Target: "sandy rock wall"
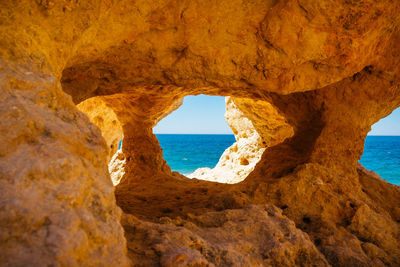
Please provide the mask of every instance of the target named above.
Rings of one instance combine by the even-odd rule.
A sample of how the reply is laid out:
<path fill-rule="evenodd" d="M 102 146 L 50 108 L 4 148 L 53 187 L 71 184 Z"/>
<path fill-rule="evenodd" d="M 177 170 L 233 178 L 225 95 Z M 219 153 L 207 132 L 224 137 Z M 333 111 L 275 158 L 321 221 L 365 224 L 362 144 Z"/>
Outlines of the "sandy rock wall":
<path fill-rule="evenodd" d="M 106 6 L 94 1 L 76 3 L 60 1 L 0 1 L 0 8 L 0 114 L 0 138 L 1 142 L 0 171 L 0 226 L 0 266 L 43 266 L 58 265 L 63 266 L 106 265 L 129 266 L 129 260 L 126 255 L 126 243 L 120 222 L 121 210 L 116 206 L 114 192 L 107 169 L 107 146 L 98 128 L 92 124 L 86 116 L 76 108 L 70 97 L 63 92 L 59 81 L 67 59 L 74 52 L 74 46 L 85 31 L 98 19 L 100 14 L 106 10 Z"/>
<path fill-rule="evenodd" d="M 283 260 L 282 253 L 291 253 L 290 264 L 353 266 L 398 266 L 400 257 L 400 197 L 399 188 L 384 182 L 357 166 L 365 138 L 371 125 L 400 106 L 400 31 L 399 2 L 395 1 L 224 1 L 210 4 L 204 1 L 61 1 L 7 1 L 0 1 L 0 81 L 1 195 L 1 263 L 15 265 L 34 263 L 38 265 L 127 265 L 126 240 L 130 259 L 136 264 L 148 254 L 149 262 L 164 264 L 270 263 L 278 266 Z M 245 180 L 233 185 L 190 179 L 172 172 L 162 157 L 162 151 L 151 129 L 158 121 L 179 106 L 183 97 L 198 94 L 231 96 L 238 109 L 249 120 L 266 147 L 258 164 Z M 114 192 L 107 169 L 108 122 L 102 127 L 106 141 L 98 128 L 73 105 L 98 96 L 114 113 L 121 125 L 124 141 L 118 164 L 124 169 L 115 181 L 120 180 Z M 283 234 L 273 247 L 260 241 L 248 224 L 277 226 Z M 229 232 L 235 232 L 235 237 L 225 243 L 228 249 L 218 247 L 218 240 Z M 181 236 L 202 240 L 204 246 L 191 246 Z M 263 211 L 265 206 L 275 205 L 279 219 Z M 129 215 L 124 216 L 124 233 L 119 222 L 120 212 L 116 203 Z M 170 242 L 162 241 L 161 232 L 171 236 Z M 258 220 L 239 222 L 252 214 Z M 171 253 L 178 246 L 183 248 L 180 255 Z M 227 225 L 216 223 L 224 218 L 228 218 Z M 264 237 L 272 237 L 271 230 L 266 230 Z M 248 240 L 242 233 L 249 230 Z M 293 233 L 298 239 L 288 240 Z"/>
<path fill-rule="evenodd" d="M 112 187 L 106 167 L 107 151 L 106 145 L 98 128 L 91 124 L 86 116 L 81 113 L 63 92 L 58 81 L 50 75 L 3 64 L 2 68 L 0 98 L 2 99 L 0 124 L 1 138 L 0 182 L 1 186 L 0 237 L 0 265 L 9 266 L 23 266 L 30 265 L 43 266 L 55 264 L 74 266 L 85 264 L 101 265 L 105 264 L 127 266 L 128 262 L 122 228 L 119 223 L 121 212 L 116 205 Z"/>
<path fill-rule="evenodd" d="M 131 215 L 124 215 L 122 223 L 127 231 L 128 248 L 139 256 L 131 258 L 133 263 L 151 265 L 160 263 L 164 266 L 280 266 L 292 266 L 300 264 L 314 266 L 330 266 L 325 258 L 309 239 L 308 235 L 297 228 L 293 222 L 285 217 L 277 207 L 269 205 L 262 206 L 249 206 L 244 209 L 205 213 L 199 216 L 192 215 L 189 219 L 171 219 L 163 216 L 158 223 L 145 222 Z M 143 252 L 142 247 L 151 247 L 155 249 Z"/>
<path fill-rule="evenodd" d="M 87 115 L 92 123 L 96 125 L 101 131 L 102 135 L 106 141 L 109 150 L 109 154 L 108 159 L 110 160 L 117 151 L 119 146 L 120 141 L 123 139 L 123 133 L 121 125 L 116 115 L 112 109 L 107 106 L 103 100 L 99 97 L 93 97 L 82 102 L 77 105 L 78 109 Z"/>
<path fill-rule="evenodd" d="M 165 84 L 196 88 L 212 86 L 229 90 L 229 95 L 255 93 L 261 91 L 267 91 L 287 94 L 321 88 L 355 74 L 381 57 L 388 45 L 387 41 L 398 25 L 397 2 L 383 1 L 378 4 L 373 1 L 365 1 L 361 3 L 342 1 L 337 2 L 279 1 L 266 1 L 260 0 L 245 3 L 240 0 L 230 1 L 226 0 L 214 5 L 201 1 L 170 1 L 165 0 L 150 3 L 123 1 L 116 2 L 80 40 L 79 47 L 69 61 L 63 75 L 64 89 L 70 93 L 78 102 L 91 96 L 119 92 L 135 85 Z"/>

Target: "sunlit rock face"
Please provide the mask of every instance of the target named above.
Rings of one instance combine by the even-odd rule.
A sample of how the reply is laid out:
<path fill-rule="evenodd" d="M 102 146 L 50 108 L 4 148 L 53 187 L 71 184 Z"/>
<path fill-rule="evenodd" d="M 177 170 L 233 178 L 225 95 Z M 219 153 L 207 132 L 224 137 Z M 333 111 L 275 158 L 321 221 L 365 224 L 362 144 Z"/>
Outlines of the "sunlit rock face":
<path fill-rule="evenodd" d="M 9 266 L 78 266 L 84 263 L 88 265 L 114 265 L 127 266 L 126 245 L 122 228 L 118 222 L 122 211 L 116 205 L 112 185 L 107 172 L 108 149 L 99 129 L 91 123 L 87 117 L 76 108 L 69 97 L 64 94 L 58 81 L 50 75 L 36 72 L 16 66 L 2 64 L 0 120 L 1 143 L 0 172 L 0 222 L 1 228 L 0 233 L 0 265 Z"/>
<path fill-rule="evenodd" d="M 373 124 L 400 106 L 400 3 L 396 1 L 223 1 L 212 3 L 201 1 L 17 1 L 0 1 L 0 204 L 0 261 L 2 265 L 122 266 L 141 263 L 146 256 L 150 264 L 175 265 L 207 264 L 240 266 L 255 264 L 275 265 L 400 266 L 400 187 L 387 184 L 356 164 L 363 151 L 365 137 Z M 185 96 L 198 94 L 228 96 L 247 123 L 242 126 L 231 121 L 237 137 L 251 125 L 253 138 L 262 142 L 256 147 L 264 150 L 258 163 L 241 183 L 224 184 L 187 178 L 171 171 L 163 158 L 161 149 L 152 129 L 158 121 L 178 107 Z M 111 109 L 121 128 L 124 139 L 119 161 L 111 170 L 124 169 L 117 177 L 118 185 L 113 188 L 107 166 L 113 138 L 109 138 L 111 120 L 94 121 L 88 109 L 79 110 L 76 106 L 98 96 L 108 109 L 96 104 L 99 113 Z M 243 148 L 249 162 L 259 156 L 246 150 L 255 143 L 249 141 Z M 220 245 L 228 233 L 235 233 L 233 238 Z M 122 229 L 120 221 L 120 208 L 125 212 Z M 172 238 L 160 242 L 162 232 Z M 272 244 L 260 240 L 259 236 L 271 239 Z M 281 237 L 273 236 L 278 228 Z"/>
<path fill-rule="evenodd" d="M 294 266 L 299 264 L 313 266 L 330 266 L 324 256 L 315 246 L 306 234 L 297 228 L 293 222 L 281 214 L 281 210 L 271 205 L 261 205 L 255 206 L 251 205 L 243 209 L 226 210 L 217 212 L 208 212 L 198 216 L 191 215 L 189 220 L 180 218 L 173 219 L 166 217 L 161 218 L 159 223 L 147 222 L 127 214 L 123 214 L 122 223 L 127 232 L 128 247 L 139 256 L 131 258 L 133 262 L 139 262 L 148 266 L 160 264 L 164 266 L 288 266 Z M 154 248 L 143 255 L 141 250 L 142 246 Z M 131 234 L 133 229 L 141 235 Z M 146 235 L 146 239 L 141 238 Z"/>
<path fill-rule="evenodd" d="M 117 152 L 120 142 L 123 138 L 122 128 L 114 111 L 106 105 L 104 101 L 99 97 L 94 97 L 84 101 L 77 105 L 78 109 L 87 115 L 92 123 L 96 125 L 100 129 L 103 136 L 106 141 L 109 150 L 109 154 L 108 158 L 110 161 L 112 156 Z"/>
<path fill-rule="evenodd" d="M 114 186 L 119 185 L 120 181 L 125 174 L 126 158 L 124 154 L 120 148 L 113 156 L 110 162 L 109 163 L 109 169 L 110 177 Z"/>
<path fill-rule="evenodd" d="M 256 101 L 248 99 L 235 99 L 235 101 L 242 105 L 242 109 L 248 112 L 259 114 L 258 118 L 253 117 L 253 122 L 247 118 L 235 103 L 233 98 L 227 96 L 226 101 L 226 110 L 225 117 L 235 136 L 236 142 L 225 150 L 216 166 L 212 169 L 208 168 L 199 168 L 187 177 L 194 178 L 210 181 L 233 184 L 243 181 L 254 168 L 260 159 L 266 147 L 274 145 L 293 135 L 293 128 L 286 122 L 284 117 L 279 115 L 275 108 L 267 102 L 263 101 Z M 259 129 L 263 136 L 262 138 L 252 123 L 256 122 Z M 253 111 L 248 111 L 249 107 Z"/>

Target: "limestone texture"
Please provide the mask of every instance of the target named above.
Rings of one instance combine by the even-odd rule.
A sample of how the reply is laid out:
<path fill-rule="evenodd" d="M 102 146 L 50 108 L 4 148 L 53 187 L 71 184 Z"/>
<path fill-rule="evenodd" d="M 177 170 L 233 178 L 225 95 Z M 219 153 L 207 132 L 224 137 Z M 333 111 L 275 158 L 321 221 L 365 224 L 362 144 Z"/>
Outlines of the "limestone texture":
<path fill-rule="evenodd" d="M 118 185 L 120 181 L 125 174 L 126 157 L 125 156 L 121 149 L 119 149 L 113 156 L 108 166 L 111 180 L 112 180 L 114 186 Z"/>
<path fill-rule="evenodd" d="M 120 124 L 116 115 L 111 108 L 107 107 L 104 101 L 102 101 L 101 97 L 94 97 L 84 101 L 77 105 L 78 109 L 85 113 L 89 117 L 90 121 L 98 127 L 101 131 L 102 135 L 106 141 L 109 151 L 109 157 L 109 161 L 117 151 L 119 146 L 120 141 L 123 139 L 123 133 L 122 128 Z"/>
<path fill-rule="evenodd" d="M 154 1 L 102 0 L 75 1 L 59 0 L 22 1 L 2 0 L 0 7 L 0 265 L 7 266 L 149 266 L 257 266 L 261 265 L 336 266 L 400 266 L 400 188 L 384 181 L 358 164 L 366 136 L 372 125 L 400 106 L 400 1 L 377 1 L 229 0 L 211 1 L 159 0 Z M 228 118 L 237 138 L 237 152 L 233 147 L 224 155 L 232 158 L 222 176 L 211 173 L 209 179 L 237 183 L 227 184 L 188 178 L 171 170 L 163 158 L 162 150 L 152 130 L 159 120 L 180 106 L 185 96 L 200 94 L 228 96 Z M 113 155 L 116 140 L 123 136 L 122 150 Z M 112 185 L 108 169 L 116 186 Z"/>
<path fill-rule="evenodd" d="M 122 223 L 127 232 L 128 247 L 132 252 L 132 264 L 152 266 L 160 263 L 164 266 L 293 266 L 301 264 L 307 266 L 329 266 L 324 256 L 318 250 L 306 234 L 297 228 L 293 222 L 281 214 L 281 210 L 271 205 L 263 205 L 257 206 L 251 205 L 243 209 L 236 209 L 205 213 L 199 216 L 191 215 L 185 220 L 179 217 L 174 219 L 167 217 L 160 217 L 159 223 L 145 222 L 131 215 L 123 214 Z M 143 247 L 150 247 L 154 250 L 143 250 Z"/>
<path fill-rule="evenodd" d="M 2 65 L 0 97 L 2 101 L 0 108 L 0 154 L 0 201 L 1 205 L 0 214 L 0 266 L 67 266 L 94 265 L 102 266 L 111 265 L 128 266 L 126 255 L 126 243 L 123 236 L 123 230 L 119 223 L 121 211 L 116 205 L 111 182 L 107 173 L 107 146 L 98 128 L 91 124 L 88 118 L 75 107 L 70 98 L 63 93 L 59 83 L 51 76 L 22 69 L 12 68 Z"/>

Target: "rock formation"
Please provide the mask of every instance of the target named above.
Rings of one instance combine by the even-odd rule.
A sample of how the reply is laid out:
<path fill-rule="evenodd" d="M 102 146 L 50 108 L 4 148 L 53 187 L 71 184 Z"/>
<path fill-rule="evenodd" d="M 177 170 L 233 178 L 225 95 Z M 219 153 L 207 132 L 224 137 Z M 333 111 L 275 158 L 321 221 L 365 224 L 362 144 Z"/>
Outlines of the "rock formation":
<path fill-rule="evenodd" d="M 159 223 L 145 222 L 131 215 L 124 215 L 122 223 L 127 231 L 128 248 L 132 251 L 132 262 L 138 261 L 147 266 L 157 265 L 159 263 L 164 266 L 293 266 L 297 265 L 322 266 L 329 266 L 324 256 L 318 250 L 306 234 L 297 228 L 293 222 L 282 215 L 280 210 L 274 206 L 249 206 L 243 209 L 229 210 L 205 213 L 199 216 L 190 215 L 190 220 L 185 220 L 181 218 L 172 219 L 167 217 L 160 218 Z M 143 247 L 151 248 L 153 250 L 143 250 Z"/>
<path fill-rule="evenodd" d="M 78 108 L 87 115 L 92 123 L 96 125 L 100 129 L 109 149 L 109 161 L 117 151 L 119 146 L 120 141 L 123 139 L 123 133 L 122 128 L 114 111 L 107 106 L 104 101 L 102 101 L 101 97 L 94 97 L 84 101 L 77 105 Z"/>
<path fill-rule="evenodd" d="M 44 265 L 81 266 L 122 266 L 146 264 L 177 265 L 271 265 L 400 266 L 400 189 L 379 179 L 358 165 L 366 136 L 372 125 L 400 106 L 400 1 L 313 1 L 291 0 L 267 1 L 222 0 L 212 3 L 205 1 L 121 1 L 6 0 L 0 2 L 0 144 L 0 264 L 9 266 Z M 187 178 L 170 170 L 163 158 L 161 149 L 152 129 L 158 121 L 180 105 L 183 97 L 198 94 L 228 96 L 254 128 L 250 135 L 259 136 L 264 151 L 258 163 L 242 183 L 224 184 Z M 114 180 L 119 182 L 114 191 L 107 167 L 111 146 L 121 133 L 112 128 L 112 121 L 118 121 L 123 136 L 122 151 L 115 156 L 124 170 Z M 92 120 L 97 117 L 111 118 L 111 113 L 116 114 L 112 120 Z M 87 106 L 95 98 L 103 104 Z M 120 168 L 111 164 L 111 171 Z M 243 129 L 236 127 L 239 136 Z M 120 224 L 121 207 L 124 213 Z"/>
<path fill-rule="evenodd" d="M 125 156 L 121 149 L 119 149 L 113 156 L 109 164 L 109 169 L 110 177 L 112 181 L 114 186 L 118 185 L 120 181 L 125 174 L 126 157 Z"/>
<path fill-rule="evenodd" d="M 259 134 L 255 129 L 251 120 L 244 116 L 243 113 L 231 97 L 226 97 L 226 110 L 225 117 L 235 136 L 236 142 L 231 146 L 225 150 L 216 166 L 212 169 L 208 168 L 199 168 L 187 177 L 224 183 L 237 183 L 244 180 L 253 169 L 260 159 L 266 147 L 275 145 L 293 135 L 293 129 L 277 111 L 268 102 L 262 101 L 251 101 L 251 105 L 249 104 L 250 100 L 245 100 L 235 99 L 240 104 L 244 104 L 241 110 L 246 110 L 247 112 L 262 115 L 263 120 L 257 119 L 252 119 L 256 122 L 263 125 L 257 125 L 264 138 L 261 138 Z M 258 112 L 247 111 L 246 108 L 257 109 Z"/>

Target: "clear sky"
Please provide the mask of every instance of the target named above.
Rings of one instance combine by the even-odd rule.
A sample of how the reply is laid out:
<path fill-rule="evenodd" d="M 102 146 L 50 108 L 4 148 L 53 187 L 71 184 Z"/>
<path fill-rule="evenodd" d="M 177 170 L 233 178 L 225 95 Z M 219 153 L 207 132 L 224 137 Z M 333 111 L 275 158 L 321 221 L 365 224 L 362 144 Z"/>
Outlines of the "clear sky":
<path fill-rule="evenodd" d="M 183 105 L 178 109 L 162 120 L 153 130 L 154 133 L 193 134 L 233 134 L 230 128 L 227 124 L 224 117 L 225 109 L 225 102 L 224 97 L 200 95 L 198 96 L 188 96 L 184 98 Z M 400 135 L 400 108 L 397 108 L 392 114 L 387 117 L 382 119 L 377 123 L 372 126 L 372 129 L 369 135 Z"/>
<path fill-rule="evenodd" d="M 371 130 L 368 135 L 400 135 L 400 108 L 395 109 L 390 115 L 382 119 L 373 125 Z"/>
<path fill-rule="evenodd" d="M 225 98 L 220 96 L 214 96 L 201 95 L 197 96 L 189 96 L 185 97 L 182 106 L 169 115 L 158 123 L 159 124 L 152 129 L 154 133 L 194 134 L 233 134 L 224 117 L 225 109 Z"/>

